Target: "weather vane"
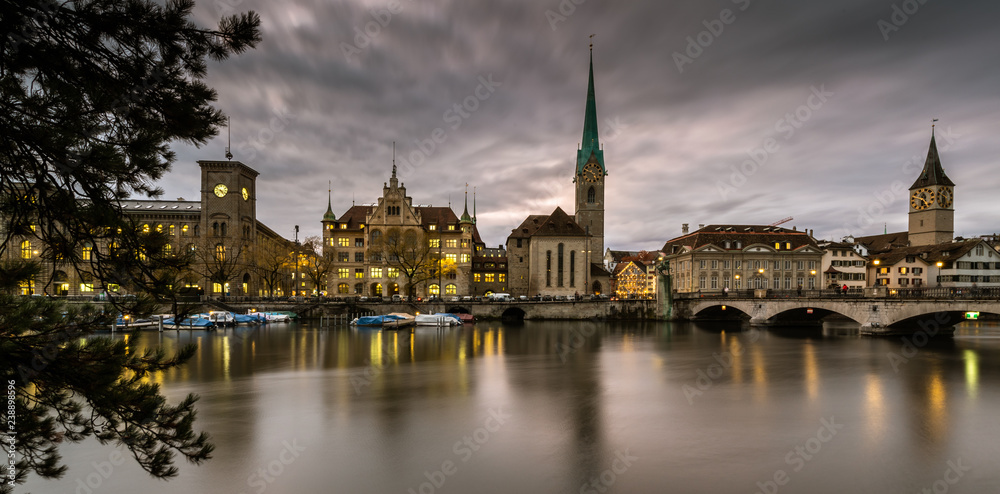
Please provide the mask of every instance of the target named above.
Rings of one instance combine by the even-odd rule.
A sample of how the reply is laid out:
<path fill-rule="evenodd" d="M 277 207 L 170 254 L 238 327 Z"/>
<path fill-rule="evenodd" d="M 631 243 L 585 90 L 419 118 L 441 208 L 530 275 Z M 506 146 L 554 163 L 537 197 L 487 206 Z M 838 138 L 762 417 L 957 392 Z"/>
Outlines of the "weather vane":
<path fill-rule="evenodd" d="M 590 48 L 592 51 L 593 45 L 593 39 L 596 34 L 591 34 L 590 36 L 589 34 L 590 42 Z"/>

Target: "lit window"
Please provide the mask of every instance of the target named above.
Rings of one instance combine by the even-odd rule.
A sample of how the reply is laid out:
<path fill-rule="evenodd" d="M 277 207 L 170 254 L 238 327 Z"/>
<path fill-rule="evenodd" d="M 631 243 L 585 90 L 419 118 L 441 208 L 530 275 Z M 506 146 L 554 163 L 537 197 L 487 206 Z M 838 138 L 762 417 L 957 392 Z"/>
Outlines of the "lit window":
<path fill-rule="evenodd" d="M 32 248 L 30 240 L 24 240 L 21 244 L 21 255 L 22 259 L 30 259 L 32 256 Z"/>
<path fill-rule="evenodd" d="M 373 278 L 381 278 L 382 276 L 383 271 L 381 267 L 374 267 L 370 268 L 370 277 Z"/>
<path fill-rule="evenodd" d="M 477 283 L 481 282 L 481 274 L 479 273 L 474 273 L 473 276 L 473 280 L 476 284 Z"/>
<path fill-rule="evenodd" d="M 447 239 L 445 245 L 445 247 L 450 248 L 457 248 L 458 246 L 458 239 Z"/>
<path fill-rule="evenodd" d="M 215 257 L 218 262 L 225 262 L 226 258 L 226 251 L 225 246 L 221 244 L 217 244 L 215 250 Z"/>
<path fill-rule="evenodd" d="M 397 278 L 399 275 L 399 269 L 390 267 L 391 268 L 387 268 L 387 277 L 390 278 Z"/>
<path fill-rule="evenodd" d="M 189 229 L 189 225 L 185 224 L 186 225 L 182 225 L 181 229 L 181 233 L 182 235 L 186 235 L 188 233 Z"/>
<path fill-rule="evenodd" d="M 93 283 L 81 283 L 80 286 L 80 291 L 83 293 L 89 293 L 94 291 L 94 288 Z"/>
<path fill-rule="evenodd" d="M 85 261 L 90 261 L 92 258 L 92 250 L 93 250 L 92 246 L 88 243 L 83 246 L 81 258 Z"/>
<path fill-rule="evenodd" d="M 428 293 L 431 295 L 439 295 L 440 293 L 440 288 L 438 284 L 430 284 L 428 288 Z"/>
<path fill-rule="evenodd" d="M 143 224 L 142 227 L 142 232 L 144 233 L 148 233 L 150 232 L 150 228 L 148 224 Z"/>
<path fill-rule="evenodd" d="M 498 274 L 498 281 L 501 282 L 505 282 L 506 280 L 506 275 L 505 273 L 502 273 Z"/>
<path fill-rule="evenodd" d="M 448 230 L 453 231 L 456 229 L 455 226 L 456 225 L 448 225 Z M 447 287 L 446 288 L 447 290 Z"/>
<path fill-rule="evenodd" d="M 168 233 L 170 236 L 174 236 L 175 234 L 175 225 L 171 224 L 169 227 Z"/>
<path fill-rule="evenodd" d="M 348 225 L 346 223 L 342 223 L 341 225 L 340 223 L 340 228 L 343 229 L 347 229 Z"/>
<path fill-rule="evenodd" d="M 432 224 L 427 228 L 432 231 L 437 230 L 437 226 L 436 224 Z"/>
<path fill-rule="evenodd" d="M 162 224 L 158 224 L 156 227 L 156 232 L 161 233 L 163 232 L 163 226 Z"/>
<path fill-rule="evenodd" d="M 347 294 L 349 289 L 349 285 L 346 283 L 340 283 L 337 288 L 337 292 L 340 294 Z"/>
<path fill-rule="evenodd" d="M 364 277 L 364 269 L 362 268 L 355 268 L 354 274 L 356 279 L 363 279 Z"/>
<path fill-rule="evenodd" d="M 453 262 L 457 262 L 457 254 L 451 253 L 445 255 L 445 260 Z"/>
<path fill-rule="evenodd" d="M 493 273 L 485 273 L 485 282 L 490 283 L 494 282 L 495 280 L 495 274 Z"/>
<path fill-rule="evenodd" d="M 446 295 L 453 295 L 457 294 L 457 286 L 454 284 L 450 284 L 446 285 L 445 290 Z"/>
<path fill-rule="evenodd" d="M 430 239 L 428 240 L 430 248 L 440 248 L 440 239 Z"/>
<path fill-rule="evenodd" d="M 339 247 L 349 247 L 350 243 L 350 239 L 345 237 L 341 237 L 337 239 Z"/>
<path fill-rule="evenodd" d="M 350 270 L 347 268 L 338 268 L 338 277 L 342 279 L 351 277 L 350 276 Z"/>
<path fill-rule="evenodd" d="M 468 254 L 466 254 L 462 253 L 460 257 L 460 262 L 465 263 L 471 262 L 470 261 L 471 256 Z"/>

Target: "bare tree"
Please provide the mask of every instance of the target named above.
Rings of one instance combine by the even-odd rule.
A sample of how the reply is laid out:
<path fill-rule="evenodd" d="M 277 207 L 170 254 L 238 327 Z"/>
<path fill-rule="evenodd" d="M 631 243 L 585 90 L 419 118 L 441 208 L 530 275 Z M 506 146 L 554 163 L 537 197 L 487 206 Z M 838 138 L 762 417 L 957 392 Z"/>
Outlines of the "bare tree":
<path fill-rule="evenodd" d="M 431 247 L 430 240 L 427 235 L 414 229 L 404 230 L 398 227 L 391 227 L 381 236 L 371 242 L 369 252 L 373 259 L 382 258 L 387 262 L 388 266 L 399 270 L 406 278 L 405 292 L 410 296 L 415 296 L 416 287 L 419 283 L 433 279 L 455 271 L 454 263 L 440 259 L 436 248 Z"/>
<path fill-rule="evenodd" d="M 267 296 L 272 296 L 282 288 L 292 266 L 293 258 L 293 248 L 285 242 L 275 241 L 259 241 L 249 252 L 248 266 L 254 273 L 264 286 Z"/>
<path fill-rule="evenodd" d="M 331 248 L 324 248 L 322 237 L 314 236 L 305 239 L 301 249 L 303 271 L 308 279 L 311 281 L 318 291 L 325 291 L 329 292 L 327 281 L 331 272 L 336 262 L 336 252 Z"/>

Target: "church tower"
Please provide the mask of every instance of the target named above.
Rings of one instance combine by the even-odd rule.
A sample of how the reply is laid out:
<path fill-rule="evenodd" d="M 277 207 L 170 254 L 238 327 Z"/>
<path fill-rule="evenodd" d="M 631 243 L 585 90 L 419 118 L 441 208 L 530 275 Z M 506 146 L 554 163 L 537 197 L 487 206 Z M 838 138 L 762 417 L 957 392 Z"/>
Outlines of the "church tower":
<path fill-rule="evenodd" d="M 589 247 L 591 262 L 599 262 L 604 253 L 605 180 L 607 172 L 598 136 L 598 124 L 594 84 L 593 55 L 591 43 L 589 78 L 582 142 L 577 155 L 574 180 L 576 187 L 576 204 L 575 221 L 591 235 Z"/>
<path fill-rule="evenodd" d="M 955 184 L 946 176 L 941 164 L 932 128 L 932 138 L 924 167 L 920 175 L 910 188 L 908 237 L 911 246 L 932 245 L 952 241 L 954 236 L 954 211 L 953 204 Z"/>

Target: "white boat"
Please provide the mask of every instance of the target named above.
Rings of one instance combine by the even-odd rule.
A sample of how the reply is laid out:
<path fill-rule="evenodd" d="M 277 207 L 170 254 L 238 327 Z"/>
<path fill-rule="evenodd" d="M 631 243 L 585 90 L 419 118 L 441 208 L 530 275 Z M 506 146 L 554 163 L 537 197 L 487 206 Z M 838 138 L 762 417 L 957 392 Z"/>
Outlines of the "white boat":
<path fill-rule="evenodd" d="M 235 316 L 233 313 L 226 311 L 211 311 L 206 315 L 201 316 L 210 321 L 217 326 L 236 326 Z"/>
<path fill-rule="evenodd" d="M 268 322 L 289 322 L 291 319 L 289 315 L 275 312 L 263 312 L 264 316 L 266 317 Z"/>
<path fill-rule="evenodd" d="M 456 326 L 462 324 L 461 320 L 453 314 L 443 313 L 436 314 L 419 314 L 415 316 L 415 321 L 418 326 Z"/>

